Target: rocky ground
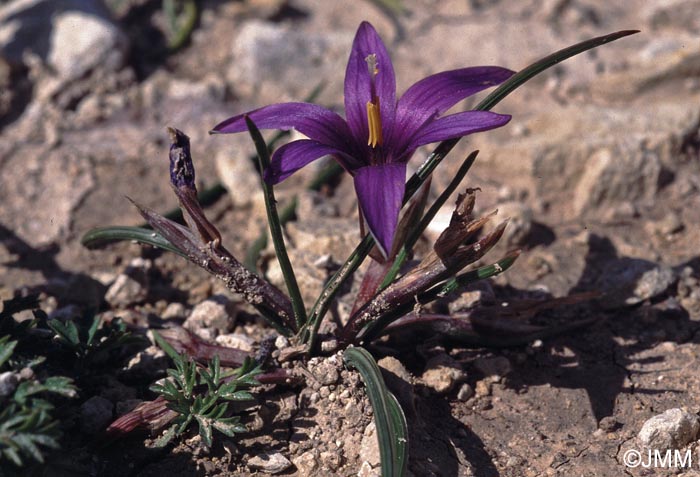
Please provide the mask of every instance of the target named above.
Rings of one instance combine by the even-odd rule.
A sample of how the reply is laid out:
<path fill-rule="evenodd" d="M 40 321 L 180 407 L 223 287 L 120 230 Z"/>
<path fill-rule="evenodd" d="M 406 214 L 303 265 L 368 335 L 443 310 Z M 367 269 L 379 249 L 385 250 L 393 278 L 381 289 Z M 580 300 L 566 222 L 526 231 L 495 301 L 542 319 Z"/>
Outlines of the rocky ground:
<path fill-rule="evenodd" d="M 409 468 L 413 475 L 520 476 L 699 475 L 700 381 L 694 371 L 700 363 L 700 155 L 700 0 L 521 0 L 405 0 L 406 13 L 393 16 L 369 1 L 345 2 L 302 0 L 201 0 L 201 14 L 189 44 L 172 54 L 166 53 L 160 2 L 144 0 L 111 1 L 107 7 L 93 0 L 15 0 L 0 2 L 0 298 L 41 289 L 43 310 L 60 317 L 91 306 L 142 328 L 154 320 L 179 320 L 205 338 L 254 350 L 267 331 L 224 286 L 178 258 L 124 243 L 94 252 L 81 247 L 80 238 L 91 227 L 142 221 L 125 196 L 162 212 L 176 205 L 167 180 L 168 125 L 190 135 L 200 188 L 221 181 L 232 192 L 207 209 L 234 254 L 242 257 L 264 222 L 264 207 L 248 157 L 254 149 L 245 137 L 207 135 L 212 126 L 231 115 L 272 102 L 301 100 L 323 82 L 319 103 L 341 109 L 343 75 L 349 47 L 360 20 L 371 20 L 387 43 L 395 61 L 400 91 L 427 74 L 468 65 L 494 64 L 516 70 L 549 53 L 583 39 L 627 28 L 642 32 L 568 61 L 531 81 L 495 108 L 514 117 L 507 127 L 464 140 L 435 174 L 433 191 L 446 185 L 469 150 L 482 151 L 466 185 L 481 188 L 477 207 L 513 219 L 498 252 L 521 247 L 524 254 L 507 273 L 450 304 L 452 309 L 530 297 L 560 297 L 583 291 L 603 291 L 605 297 L 534 318 L 548 324 L 597 317 L 594 325 L 570 334 L 505 349 L 462 349 L 433 344 L 380 349 L 381 365 L 396 376 L 411 431 Z M 250 433 L 205 452 L 193 438 L 163 452 L 150 449 L 152 435 L 119 441 L 97 452 L 80 445 L 100 429 L 85 427 L 71 454 L 82 466 L 65 468 L 86 475 L 360 475 L 379 475 L 371 410 L 356 375 L 333 356 L 304 364 L 305 386 L 266 390 L 249 421 Z M 302 189 L 315 170 L 307 168 L 279 187 L 279 196 L 299 195 L 298 219 L 286 228 L 306 299 L 312 300 L 334 264 L 341 263 L 357 241 L 356 206 L 348 177 L 319 194 Z M 145 396 L 123 372 L 95 387 L 107 422 Z M 625 466 L 630 451 L 667 448 L 693 452 L 690 466 Z M 446 208 L 427 235 L 441 231 L 450 215 Z M 417 153 L 412 167 L 419 165 L 427 150 Z M 267 272 L 273 281 L 279 274 L 271 263 Z"/>

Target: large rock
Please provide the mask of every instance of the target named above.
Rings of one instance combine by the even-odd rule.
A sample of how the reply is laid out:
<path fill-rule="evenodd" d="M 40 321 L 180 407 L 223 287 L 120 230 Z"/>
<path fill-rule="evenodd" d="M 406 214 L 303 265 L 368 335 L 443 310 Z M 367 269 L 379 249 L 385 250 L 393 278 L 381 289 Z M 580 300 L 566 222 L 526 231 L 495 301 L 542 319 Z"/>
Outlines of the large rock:
<path fill-rule="evenodd" d="M 518 117 L 518 128 L 507 128 L 476 136 L 470 140 L 470 148 L 482 150 L 479 160 L 515 188 L 528 189 L 544 204 L 564 218 L 600 216 L 621 204 L 638 205 L 643 208 L 653 203 L 666 175 L 664 171 L 676 171 L 684 139 L 698 127 L 698 110 L 688 101 L 656 101 L 652 106 L 625 107 L 594 105 L 561 105 L 554 111 Z M 442 181 L 452 176 L 457 165 L 456 161 L 437 173 Z"/>
<path fill-rule="evenodd" d="M 66 233 L 70 227 L 72 213 L 95 185 L 94 175 L 91 169 L 90 158 L 73 151 L 56 152 L 42 145 L 24 145 L 4 155 L 0 152 L 0 168 L 6 172 L 0 182 L 0 201 L 3 205 L 2 224 L 10 229 L 31 246 L 41 246 L 50 243 Z"/>
<path fill-rule="evenodd" d="M 111 20 L 108 11 L 100 1 L 94 0 L 15 0 L 0 8 L 0 54 L 13 64 L 20 64 L 24 62 L 26 53 L 31 53 L 42 59 L 55 73 L 62 82 L 66 82 L 79 79 L 96 67 L 113 71 L 117 70 L 123 65 L 128 45 L 128 39 Z"/>
<path fill-rule="evenodd" d="M 342 99 L 343 75 L 354 31 L 341 32 L 311 33 L 296 30 L 285 24 L 275 24 L 254 20 L 243 25 L 236 38 L 232 50 L 233 59 L 227 77 L 236 91 L 244 95 L 258 94 L 261 101 L 279 102 L 282 92 L 289 93 L 289 99 L 301 100 L 322 82 L 326 84 L 326 91 L 331 90 L 338 94 L 328 97 L 338 101 Z"/>

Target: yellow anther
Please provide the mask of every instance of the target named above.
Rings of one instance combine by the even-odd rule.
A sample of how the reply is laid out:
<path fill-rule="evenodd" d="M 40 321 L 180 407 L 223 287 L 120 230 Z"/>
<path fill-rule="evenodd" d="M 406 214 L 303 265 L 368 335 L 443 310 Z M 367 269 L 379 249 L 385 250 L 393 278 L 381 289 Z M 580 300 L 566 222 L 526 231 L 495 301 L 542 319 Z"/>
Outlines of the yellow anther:
<path fill-rule="evenodd" d="M 379 104 L 376 98 L 372 101 L 368 101 L 366 105 L 367 111 L 369 135 L 368 140 L 368 145 L 372 147 L 381 146 L 383 141 L 382 132 L 382 128 Z"/>

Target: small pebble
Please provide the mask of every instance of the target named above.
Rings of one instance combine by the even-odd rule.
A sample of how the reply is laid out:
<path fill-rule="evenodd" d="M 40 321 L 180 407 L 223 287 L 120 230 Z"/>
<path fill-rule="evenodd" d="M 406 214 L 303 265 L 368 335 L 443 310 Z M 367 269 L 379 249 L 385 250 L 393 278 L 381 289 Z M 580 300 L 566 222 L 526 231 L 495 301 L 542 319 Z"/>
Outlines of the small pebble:
<path fill-rule="evenodd" d="M 483 397 L 491 395 L 491 384 L 487 379 L 483 379 L 476 382 L 476 386 L 475 391 L 477 397 Z"/>
<path fill-rule="evenodd" d="M 457 399 L 464 402 L 468 400 L 475 395 L 475 392 L 472 386 L 467 383 L 464 383 L 460 388 L 457 394 Z"/>
<path fill-rule="evenodd" d="M 277 474 L 286 470 L 292 466 L 292 463 L 280 453 L 267 454 L 263 453 L 255 456 L 248 460 L 248 466 L 250 469 L 257 470 L 270 474 Z"/>

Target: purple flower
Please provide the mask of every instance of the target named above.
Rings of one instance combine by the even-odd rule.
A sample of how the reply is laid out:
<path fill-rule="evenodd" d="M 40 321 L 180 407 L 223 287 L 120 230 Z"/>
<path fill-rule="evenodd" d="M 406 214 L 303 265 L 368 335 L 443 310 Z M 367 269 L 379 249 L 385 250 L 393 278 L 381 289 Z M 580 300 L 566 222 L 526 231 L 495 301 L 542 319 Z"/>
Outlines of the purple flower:
<path fill-rule="evenodd" d="M 352 175 L 361 211 L 373 236 L 385 255 L 390 251 L 403 198 L 407 163 L 416 149 L 420 146 L 502 126 L 510 120 L 510 116 L 484 111 L 466 111 L 442 117 L 439 116 L 464 98 L 502 82 L 512 75 L 512 71 L 498 67 L 474 67 L 442 72 L 425 78 L 411 86 L 397 102 L 396 95 L 396 82 L 391 60 L 384 44 L 371 24 L 363 22 L 356 33 L 346 71 L 345 82 L 345 119 L 328 109 L 310 103 L 285 103 L 275 104 L 227 119 L 214 127 L 212 133 L 234 133 L 247 131 L 246 114 L 261 129 L 296 129 L 309 138 L 291 142 L 277 149 L 264 176 L 267 183 L 278 183 L 309 163 L 325 155 L 331 155 Z"/>

